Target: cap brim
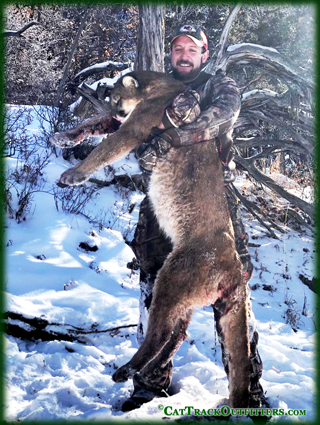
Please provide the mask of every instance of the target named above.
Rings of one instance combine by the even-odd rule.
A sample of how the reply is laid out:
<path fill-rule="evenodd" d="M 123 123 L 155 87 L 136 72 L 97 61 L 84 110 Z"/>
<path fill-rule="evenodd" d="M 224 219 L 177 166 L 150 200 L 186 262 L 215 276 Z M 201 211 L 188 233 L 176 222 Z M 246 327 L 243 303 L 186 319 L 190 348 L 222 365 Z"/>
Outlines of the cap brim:
<path fill-rule="evenodd" d="M 203 43 L 201 41 L 194 37 L 188 34 L 180 34 L 176 36 L 171 40 L 171 47 L 174 40 L 175 40 L 181 36 L 186 36 L 190 38 L 196 45 L 200 47 L 204 47 Z"/>

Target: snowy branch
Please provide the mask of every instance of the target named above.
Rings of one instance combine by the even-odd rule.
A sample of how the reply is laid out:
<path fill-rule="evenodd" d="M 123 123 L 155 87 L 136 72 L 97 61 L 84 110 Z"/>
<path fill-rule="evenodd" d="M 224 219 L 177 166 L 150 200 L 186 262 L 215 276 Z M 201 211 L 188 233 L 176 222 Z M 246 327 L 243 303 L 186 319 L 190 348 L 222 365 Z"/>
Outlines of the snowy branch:
<path fill-rule="evenodd" d="M 310 79 L 302 75 L 301 70 L 290 61 L 274 49 L 264 46 L 248 43 L 229 46 L 225 54 L 221 59 L 218 69 L 221 69 L 226 72 L 235 67 L 241 65 L 251 65 L 263 68 L 265 72 L 270 72 L 291 82 L 296 82 L 300 85 L 308 88 L 313 91 L 315 88 L 315 83 Z"/>
<path fill-rule="evenodd" d="M 290 106 L 290 94 L 289 90 L 281 94 L 280 94 L 268 89 L 256 89 L 248 92 L 243 93 L 241 98 L 242 102 L 242 105 L 246 103 L 250 104 L 251 102 L 259 100 L 260 101 L 271 101 L 275 103 L 279 106 Z"/>
<path fill-rule="evenodd" d="M 92 66 L 86 68 L 82 70 L 73 78 L 73 82 L 77 85 L 80 80 L 80 79 L 84 79 L 88 77 L 89 76 L 97 74 L 103 71 L 110 70 L 108 69 L 115 70 L 123 70 L 129 67 L 130 65 L 129 63 L 125 63 L 112 61 L 108 61 L 100 63 L 99 63 Z"/>

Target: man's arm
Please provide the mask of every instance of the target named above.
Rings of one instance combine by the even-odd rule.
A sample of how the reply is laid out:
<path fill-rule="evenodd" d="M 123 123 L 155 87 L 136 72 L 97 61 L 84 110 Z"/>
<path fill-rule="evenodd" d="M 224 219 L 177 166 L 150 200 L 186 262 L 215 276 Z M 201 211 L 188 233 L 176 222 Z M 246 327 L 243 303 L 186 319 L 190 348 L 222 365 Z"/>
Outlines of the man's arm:
<path fill-rule="evenodd" d="M 221 75 L 217 75 L 210 78 L 207 83 L 209 85 L 206 98 L 202 98 L 200 103 L 202 111 L 196 120 L 179 128 L 173 128 L 168 132 L 174 141 L 174 145 L 187 145 L 203 141 L 212 139 L 220 135 L 225 133 L 232 128 L 239 114 L 241 103 L 240 92 L 234 80 L 229 77 Z"/>

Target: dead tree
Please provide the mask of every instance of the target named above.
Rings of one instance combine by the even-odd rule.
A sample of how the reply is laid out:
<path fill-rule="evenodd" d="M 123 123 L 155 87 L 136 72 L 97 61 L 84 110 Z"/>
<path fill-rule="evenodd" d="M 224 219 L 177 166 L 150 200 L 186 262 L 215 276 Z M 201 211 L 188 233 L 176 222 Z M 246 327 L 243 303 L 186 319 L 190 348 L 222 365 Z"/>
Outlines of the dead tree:
<path fill-rule="evenodd" d="M 247 171 L 253 180 L 271 189 L 289 202 L 288 209 L 297 207 L 313 222 L 315 218 L 315 213 L 313 205 L 288 192 L 271 178 L 257 168 L 256 161 L 284 152 L 299 155 L 304 158 L 312 161 L 314 154 L 314 114 L 313 99 L 315 87 L 315 82 L 302 74 L 301 69 L 297 67 L 275 49 L 250 43 L 228 46 L 228 35 L 233 22 L 240 9 L 238 4 L 231 12 L 224 26 L 218 45 L 212 58 L 206 68 L 206 72 L 214 74 L 218 72 L 228 74 L 249 67 L 260 71 L 260 76 L 247 83 L 242 89 L 242 103 L 240 115 L 236 123 L 234 142 L 236 151 L 235 162 L 243 169 Z M 262 76 L 275 76 L 287 87 L 284 92 L 278 93 L 271 90 L 258 88 Z M 249 148 L 255 148 L 255 154 L 248 157 L 242 152 L 248 152 Z M 273 126 L 273 130 L 268 133 L 261 128 Z M 306 221 L 296 212 L 300 224 Z M 262 225 L 266 223 L 260 214 Z M 264 226 L 270 231 L 270 226 Z"/>

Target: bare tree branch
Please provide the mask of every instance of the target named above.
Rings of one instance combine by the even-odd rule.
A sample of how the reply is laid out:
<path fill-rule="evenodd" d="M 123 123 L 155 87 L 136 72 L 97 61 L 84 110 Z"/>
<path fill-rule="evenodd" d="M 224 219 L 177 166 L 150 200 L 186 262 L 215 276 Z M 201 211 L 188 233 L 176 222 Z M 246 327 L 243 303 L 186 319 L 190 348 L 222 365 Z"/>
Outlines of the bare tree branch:
<path fill-rule="evenodd" d="M 66 80 L 70 65 L 78 44 L 81 33 L 87 21 L 87 17 L 89 12 L 89 8 L 86 8 L 85 12 L 81 18 L 80 24 L 75 38 L 71 47 L 67 63 L 64 70 L 63 75 L 60 81 L 57 91 L 56 100 L 56 104 L 59 105 L 60 103 L 62 94 Z"/>
<path fill-rule="evenodd" d="M 110 105 L 105 101 L 99 98 L 98 90 L 91 89 L 88 85 L 84 84 L 83 83 L 82 87 L 78 87 L 77 90 L 85 99 L 92 103 L 98 114 L 105 113 L 105 112 L 110 113 Z"/>
<path fill-rule="evenodd" d="M 246 160 L 248 163 L 252 163 L 257 160 L 260 159 L 268 157 L 270 154 L 274 154 L 279 153 L 282 151 L 275 146 L 270 146 L 262 151 L 250 157 L 247 157 Z M 278 152 L 275 152 L 276 151 Z"/>
<path fill-rule="evenodd" d="M 293 217 L 298 223 L 310 229 L 310 230 L 314 230 L 313 229 L 306 220 L 302 217 L 301 216 L 298 212 L 290 208 L 287 208 L 287 213 Z"/>
<path fill-rule="evenodd" d="M 22 34 L 24 32 L 29 28 L 32 26 L 36 25 L 40 25 L 40 23 L 36 21 L 31 21 L 24 26 L 18 30 L 15 31 L 11 30 L 6 30 L 3 32 L 3 36 L 8 37 L 8 36 L 23 37 Z"/>
<path fill-rule="evenodd" d="M 244 196 L 240 194 L 240 193 L 234 185 L 232 185 L 233 189 L 236 194 L 236 195 L 245 207 L 253 216 L 257 218 L 261 225 L 267 229 L 270 233 L 271 237 L 276 238 L 274 239 L 279 239 L 279 238 L 274 232 L 270 226 L 261 218 L 262 213 L 256 205 L 250 201 Z M 268 217 L 264 218 L 271 222 L 272 226 L 273 226 L 282 233 L 285 233 L 285 231 L 275 223 Z"/>
<path fill-rule="evenodd" d="M 226 21 L 221 34 L 219 42 L 215 49 L 215 51 L 211 59 L 206 67 L 206 72 L 214 75 L 220 67 L 219 65 L 225 53 L 229 34 L 231 26 L 241 7 L 240 5 L 236 5 L 232 10 L 229 16 Z"/>
<path fill-rule="evenodd" d="M 302 87 L 307 86 L 312 92 L 315 88 L 315 83 L 310 79 L 302 75 L 302 71 L 290 61 L 274 49 L 249 43 L 244 43 L 237 45 L 229 46 L 226 51 L 219 64 L 219 68 L 226 72 L 239 65 L 241 66 L 250 64 L 262 68 L 266 71 L 277 75 L 291 82 L 297 82 Z"/>
<path fill-rule="evenodd" d="M 315 213 L 313 205 L 288 192 L 280 186 L 272 179 L 259 171 L 254 165 L 254 164 L 238 155 L 235 154 L 234 161 L 248 171 L 255 179 L 274 191 L 294 205 L 297 206 L 314 220 L 315 220 Z"/>
<path fill-rule="evenodd" d="M 285 120 L 281 120 L 273 114 L 268 109 L 262 110 L 264 111 L 253 109 L 255 110 L 244 110 L 240 112 L 240 116 L 235 124 L 235 128 L 243 127 L 244 126 L 253 123 L 258 130 L 260 128 L 259 121 L 263 121 L 279 127 L 283 129 L 305 150 L 305 154 L 309 155 L 314 153 L 314 146 L 311 140 L 310 140 L 301 133 L 300 129 L 294 130 L 294 123 L 299 123 L 291 119 L 289 125 Z M 273 112 L 276 113 L 276 111 Z"/>
<path fill-rule="evenodd" d="M 267 139 L 263 137 L 253 137 L 249 138 L 236 138 L 234 141 L 234 146 L 243 148 L 243 147 L 247 148 L 254 147 L 273 146 L 275 149 L 279 149 L 283 151 L 289 150 L 294 152 L 299 153 L 305 154 L 306 152 L 304 148 L 298 143 L 293 140 L 289 140 L 285 139 L 283 140 L 277 139 L 279 140 L 273 139 Z"/>

